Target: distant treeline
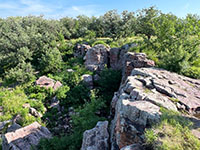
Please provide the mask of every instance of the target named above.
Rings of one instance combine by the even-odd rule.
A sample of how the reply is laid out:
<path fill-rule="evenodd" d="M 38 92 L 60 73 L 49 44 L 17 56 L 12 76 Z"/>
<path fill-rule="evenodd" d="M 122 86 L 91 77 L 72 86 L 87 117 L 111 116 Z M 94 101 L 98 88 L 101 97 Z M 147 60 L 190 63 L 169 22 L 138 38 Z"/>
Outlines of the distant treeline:
<path fill-rule="evenodd" d="M 33 76 L 33 71 L 39 71 L 43 73 L 53 72 L 61 67 L 63 57 L 69 49 L 67 45 L 66 40 L 81 38 L 84 39 L 94 39 L 100 37 L 105 37 L 110 38 L 114 41 L 128 37 L 138 36 L 142 37 L 143 41 L 142 47 L 139 51 L 147 50 L 152 52 L 155 60 L 165 60 L 165 62 L 161 62 L 160 66 L 169 70 L 184 74 L 195 78 L 199 78 L 200 71 L 199 67 L 200 63 L 199 55 L 200 23 L 200 17 L 197 15 L 188 14 L 185 18 L 179 18 L 172 14 L 165 14 L 153 7 L 149 8 L 140 10 L 136 12 L 132 12 L 124 11 L 120 14 L 113 10 L 109 11 L 103 15 L 98 17 L 89 17 L 81 15 L 75 18 L 66 17 L 59 20 L 48 20 L 41 17 L 28 16 L 26 17 L 11 17 L 4 19 L 0 19 L 0 77 L 9 81 L 10 82 L 22 82 L 30 80 Z"/>

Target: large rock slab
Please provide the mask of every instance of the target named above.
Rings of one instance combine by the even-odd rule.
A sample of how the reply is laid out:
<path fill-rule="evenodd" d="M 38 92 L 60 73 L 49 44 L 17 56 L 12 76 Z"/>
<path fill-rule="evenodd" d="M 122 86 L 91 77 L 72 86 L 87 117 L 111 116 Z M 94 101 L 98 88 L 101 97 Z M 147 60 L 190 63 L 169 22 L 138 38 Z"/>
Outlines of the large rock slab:
<path fill-rule="evenodd" d="M 108 139 L 109 141 L 108 126 L 108 121 L 104 121 L 104 122 L 99 121 L 95 127 L 96 128 L 94 128 L 90 130 L 85 131 L 83 135 L 83 139 L 82 146 L 81 150 L 108 150 L 109 148 Z"/>
<path fill-rule="evenodd" d="M 125 81 L 121 83 L 119 90 L 115 93 L 111 103 L 111 116 L 115 118 L 112 120 L 111 131 L 111 149 L 114 150 L 125 149 L 129 149 L 134 148 L 128 145 L 133 145 L 137 144 L 142 145 L 143 142 L 145 142 L 144 136 L 144 132 L 145 128 L 149 128 L 155 123 L 159 122 L 159 119 L 161 114 L 160 107 L 175 111 L 182 110 L 187 111 L 191 115 L 200 116 L 200 80 L 197 80 L 186 77 L 161 69 L 150 67 L 152 68 L 134 68 L 129 74 Z M 194 130 L 194 135 L 199 136 L 199 131 Z"/>
<path fill-rule="evenodd" d="M 50 138 L 51 136 L 51 134 L 47 128 L 41 126 L 39 123 L 35 122 L 23 128 L 21 128 L 13 132 L 5 133 L 7 134 L 3 135 L 3 146 L 2 144 L 3 150 L 31 150 L 32 148 L 32 146 L 36 146 L 39 142 L 41 138 Z"/>
<path fill-rule="evenodd" d="M 143 135 L 146 127 L 149 127 L 158 122 L 159 122 L 160 116 L 160 108 L 157 106 L 147 101 L 135 101 L 133 102 L 127 99 L 119 99 L 116 106 L 116 111 L 114 119 L 112 122 L 111 129 L 111 147 L 112 145 L 111 149 L 114 150 L 120 149 L 124 147 L 132 144 L 136 144 L 140 143 L 141 145 L 144 141 L 144 137 Z"/>
<path fill-rule="evenodd" d="M 101 44 L 97 44 L 99 45 L 96 45 L 88 50 L 86 54 L 85 59 L 86 60 L 85 63 L 86 68 L 91 71 L 101 71 L 106 68 L 106 67 L 108 64 L 108 53 L 109 49 L 103 45 Z"/>
<path fill-rule="evenodd" d="M 142 53 L 137 53 L 129 52 L 125 54 L 124 57 L 122 70 L 122 74 L 123 78 L 122 81 L 126 81 L 124 80 L 130 75 L 132 70 L 135 68 L 151 67 L 155 66 L 155 62 L 152 60 L 147 59 L 147 58 L 146 54 Z"/>
<path fill-rule="evenodd" d="M 161 97 L 166 99 L 167 98 L 173 102 L 173 103 L 178 104 L 179 108 L 180 109 L 184 109 L 190 113 L 198 116 L 200 113 L 198 110 L 200 109 L 200 80 L 197 80 L 182 76 L 162 69 L 152 68 L 137 68 L 132 71 L 131 76 L 143 82 L 146 87 L 150 87 L 154 89 L 155 93 L 159 94 L 161 99 Z M 149 99 L 152 99 L 152 93 L 148 94 Z M 152 89 L 149 91 L 153 91 Z M 162 105 L 162 106 L 166 107 L 163 105 Z M 179 107 L 182 106 L 184 107 Z"/>
<path fill-rule="evenodd" d="M 56 90 L 63 85 L 62 84 L 62 83 L 58 81 L 54 81 L 54 80 L 45 76 L 41 76 L 37 81 L 36 79 L 36 85 L 41 86 L 39 87 L 44 87 L 48 89 L 49 88 L 54 88 L 52 89 Z"/>

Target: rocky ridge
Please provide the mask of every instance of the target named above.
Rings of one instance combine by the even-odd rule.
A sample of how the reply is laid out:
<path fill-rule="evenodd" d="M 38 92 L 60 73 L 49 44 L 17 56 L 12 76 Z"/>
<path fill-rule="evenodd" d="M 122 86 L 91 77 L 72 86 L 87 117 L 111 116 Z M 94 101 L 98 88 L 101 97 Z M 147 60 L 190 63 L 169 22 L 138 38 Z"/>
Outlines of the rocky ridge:
<path fill-rule="evenodd" d="M 188 114 L 188 118 L 192 118 L 196 121 L 198 125 L 196 128 L 200 128 L 200 120 L 196 117 L 200 116 L 200 81 L 186 77 L 158 68 L 154 68 L 155 64 L 152 60 L 147 59 L 146 55 L 142 53 L 135 53 L 127 52 L 127 49 L 123 48 L 118 48 L 106 49 L 104 46 L 104 52 L 108 54 L 101 55 L 99 48 L 102 50 L 103 46 L 96 45 L 95 48 L 90 48 L 86 54 L 86 63 L 88 58 L 100 58 L 101 61 L 96 61 L 94 69 L 90 69 L 94 71 L 99 68 L 103 69 L 102 64 L 107 64 L 108 67 L 118 70 L 122 70 L 122 81 L 119 90 L 114 95 L 111 104 L 111 117 L 113 118 L 109 129 L 110 147 L 104 149 L 119 150 L 140 150 L 144 149 L 143 144 L 145 141 L 144 133 L 145 129 L 160 121 L 161 107 L 169 110 L 185 112 Z M 93 143 L 93 150 L 97 150 L 101 148 L 94 139 L 100 139 L 101 134 L 93 134 L 94 132 L 99 132 L 99 129 L 95 128 L 85 132 L 84 135 L 89 132 L 92 134 L 91 139 L 84 136 L 83 140 L 82 149 L 90 149 L 90 146 L 86 147 L 87 143 Z M 192 131 L 196 136 L 200 135 L 198 130 Z M 90 62 L 89 70 L 92 65 Z M 87 68 L 88 63 L 85 64 Z M 99 51 L 96 54 L 95 51 Z"/>

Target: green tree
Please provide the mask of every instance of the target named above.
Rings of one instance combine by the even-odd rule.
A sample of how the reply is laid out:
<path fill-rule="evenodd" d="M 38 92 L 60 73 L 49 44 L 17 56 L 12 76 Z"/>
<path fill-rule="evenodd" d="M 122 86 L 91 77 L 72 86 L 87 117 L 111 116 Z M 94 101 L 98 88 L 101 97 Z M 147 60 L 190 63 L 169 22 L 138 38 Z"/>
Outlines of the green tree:
<path fill-rule="evenodd" d="M 137 15 L 137 19 L 136 24 L 137 24 L 136 29 L 136 34 L 143 34 L 147 36 L 148 38 L 149 39 L 150 39 L 152 35 L 153 36 L 155 35 L 155 31 L 153 27 L 155 22 L 155 19 L 159 16 L 159 12 L 155 7 L 151 7 L 149 8 L 140 10 Z"/>

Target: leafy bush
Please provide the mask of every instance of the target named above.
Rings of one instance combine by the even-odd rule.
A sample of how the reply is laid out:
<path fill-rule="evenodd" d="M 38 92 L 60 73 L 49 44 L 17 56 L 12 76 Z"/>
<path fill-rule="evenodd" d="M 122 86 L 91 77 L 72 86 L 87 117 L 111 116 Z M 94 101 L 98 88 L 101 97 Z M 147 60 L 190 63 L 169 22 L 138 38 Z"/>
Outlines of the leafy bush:
<path fill-rule="evenodd" d="M 50 49 L 46 50 L 44 55 L 42 55 L 40 62 L 41 69 L 43 73 L 47 73 L 51 72 L 55 73 L 56 72 L 61 68 L 62 60 L 61 54 L 59 50 L 56 48 L 52 49 Z"/>
<path fill-rule="evenodd" d="M 100 44 L 105 45 L 103 46 L 109 47 L 108 44 L 107 44 L 103 41 L 99 40 L 101 41 L 96 41 L 91 45 L 94 46 Z"/>
<path fill-rule="evenodd" d="M 33 81 L 35 78 L 34 74 L 34 70 L 31 65 L 32 64 L 28 63 L 23 62 L 19 64 L 14 68 L 12 68 L 8 71 L 6 73 L 5 77 L 6 83 L 16 83 L 14 84 L 19 83 L 26 83 L 30 81 Z"/>
<path fill-rule="evenodd" d="M 97 82 L 96 84 L 97 84 L 99 91 L 99 93 L 106 102 L 107 106 L 109 106 L 109 105 L 115 91 L 116 92 L 118 90 L 121 80 L 121 71 L 118 71 L 110 69 L 105 69 L 107 70 L 103 70 L 100 74 L 100 78 Z"/>
<path fill-rule="evenodd" d="M 28 99 L 26 95 L 24 94 L 23 90 L 18 87 L 15 89 L 11 90 L 1 89 L 0 96 L 0 106 L 3 106 L 3 111 L 4 115 L 2 116 L 0 116 L 0 121 L 3 121 L 11 119 L 15 116 L 17 115 L 21 115 L 22 119 L 20 124 L 23 126 L 27 125 L 37 120 L 38 121 L 40 122 L 40 118 L 36 118 L 32 116 L 29 115 L 29 111 L 28 108 L 23 108 L 23 104 L 25 104 L 26 103 Z"/>
<path fill-rule="evenodd" d="M 60 138 L 56 137 L 54 137 L 51 139 L 42 139 L 39 144 L 38 149 L 41 150 L 61 150 L 65 149 L 76 150 L 81 148 L 81 147 L 83 132 L 86 130 L 93 128 L 99 120 L 104 120 L 104 118 L 99 117 L 94 113 L 103 107 L 105 105 L 104 104 L 103 100 L 96 97 L 95 92 L 96 91 L 92 91 L 90 97 L 91 102 L 88 102 L 81 107 L 81 106 L 76 110 L 77 114 L 72 117 L 73 125 L 73 133 L 64 136 Z"/>

